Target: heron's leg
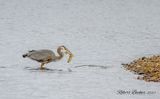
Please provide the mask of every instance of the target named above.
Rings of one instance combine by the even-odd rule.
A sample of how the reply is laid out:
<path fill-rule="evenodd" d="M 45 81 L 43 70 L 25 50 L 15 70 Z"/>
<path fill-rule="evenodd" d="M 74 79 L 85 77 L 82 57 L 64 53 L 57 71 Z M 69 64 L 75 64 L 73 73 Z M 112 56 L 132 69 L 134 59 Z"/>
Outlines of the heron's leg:
<path fill-rule="evenodd" d="M 45 63 L 41 63 L 41 69 L 44 69 L 44 67 L 43 67 Z"/>

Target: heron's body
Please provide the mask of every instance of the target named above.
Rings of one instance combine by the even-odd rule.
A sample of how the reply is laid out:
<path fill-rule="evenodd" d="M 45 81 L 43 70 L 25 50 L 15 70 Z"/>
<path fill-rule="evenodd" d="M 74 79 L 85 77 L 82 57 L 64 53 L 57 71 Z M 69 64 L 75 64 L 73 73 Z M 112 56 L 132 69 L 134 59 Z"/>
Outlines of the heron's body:
<path fill-rule="evenodd" d="M 49 63 L 53 61 L 57 61 L 63 58 L 64 54 L 64 50 L 63 52 L 62 49 L 65 49 L 68 54 L 70 54 L 71 57 L 71 52 L 65 47 L 64 46 L 60 46 L 57 50 L 58 56 L 56 56 L 54 52 L 51 50 L 46 49 L 38 50 L 32 50 L 22 56 L 25 57 L 23 58 L 27 57 L 31 59 L 41 63 L 41 68 L 43 68 L 43 65 Z"/>
<path fill-rule="evenodd" d="M 54 61 L 55 59 L 55 53 L 53 51 L 49 50 L 31 50 L 33 51 L 29 51 L 26 55 L 25 53 L 24 57 L 27 57 L 33 60 L 43 63 L 48 61 L 51 62 L 49 61 Z"/>

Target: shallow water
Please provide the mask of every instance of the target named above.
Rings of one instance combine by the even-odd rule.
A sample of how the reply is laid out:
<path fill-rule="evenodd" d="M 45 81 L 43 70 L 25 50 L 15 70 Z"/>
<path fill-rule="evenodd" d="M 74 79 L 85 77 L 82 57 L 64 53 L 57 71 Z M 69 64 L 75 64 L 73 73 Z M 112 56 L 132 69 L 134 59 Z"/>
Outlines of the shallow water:
<path fill-rule="evenodd" d="M 118 99 L 120 98 L 125 99 L 158 99 L 160 96 L 159 83 L 147 82 L 141 80 L 137 80 L 137 75 L 124 70 L 121 64 L 130 62 L 135 59 L 141 57 L 159 54 L 160 43 L 160 25 L 158 20 L 160 20 L 160 1 L 155 1 L 147 0 L 143 1 L 135 0 L 87 0 L 85 1 L 79 0 L 20 0 L 12 1 L 2 0 L 0 3 L 0 10 L 1 14 L 0 19 L 0 93 L 0 99 L 10 99 L 14 97 L 16 99 L 113 99 L 111 98 Z M 72 62 L 68 65 L 66 56 L 60 61 L 47 64 L 45 70 L 40 70 L 38 63 L 28 59 L 23 59 L 21 56 L 29 50 L 44 49 L 50 49 L 56 52 L 57 47 L 64 44 L 74 55 Z M 120 90 L 127 91 L 136 90 L 134 89 L 147 92 L 150 91 L 156 92 L 153 94 L 138 95 L 134 94 L 116 94 Z"/>

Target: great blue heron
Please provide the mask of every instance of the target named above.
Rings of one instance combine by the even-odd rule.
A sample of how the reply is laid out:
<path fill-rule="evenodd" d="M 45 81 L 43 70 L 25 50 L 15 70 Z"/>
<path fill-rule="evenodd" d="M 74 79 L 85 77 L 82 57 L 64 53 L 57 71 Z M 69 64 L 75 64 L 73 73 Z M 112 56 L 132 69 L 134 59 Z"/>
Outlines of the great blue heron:
<path fill-rule="evenodd" d="M 69 63 L 71 60 L 73 56 L 73 55 L 66 47 L 62 45 L 61 47 L 60 45 L 57 49 L 57 51 L 58 55 L 56 56 L 54 52 L 51 50 L 46 49 L 38 50 L 32 50 L 27 53 L 23 55 L 23 58 L 27 57 L 31 59 L 41 63 L 41 69 L 45 69 L 44 68 L 43 66 L 48 63 L 57 61 L 62 59 L 64 55 L 64 53 L 67 54 L 69 54 L 69 57 L 67 62 Z"/>

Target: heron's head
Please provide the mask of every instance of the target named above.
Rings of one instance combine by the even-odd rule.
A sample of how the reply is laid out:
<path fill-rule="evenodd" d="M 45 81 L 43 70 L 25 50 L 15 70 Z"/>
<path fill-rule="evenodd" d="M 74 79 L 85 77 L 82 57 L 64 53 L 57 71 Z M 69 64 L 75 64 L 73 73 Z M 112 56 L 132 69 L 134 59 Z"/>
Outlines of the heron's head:
<path fill-rule="evenodd" d="M 61 52 L 69 55 L 69 58 L 67 62 L 69 63 L 71 60 L 73 56 L 73 54 L 69 51 L 71 50 L 68 50 L 63 44 L 62 46 L 58 46 L 60 47 L 58 48 Z"/>
<path fill-rule="evenodd" d="M 59 45 L 58 50 L 60 50 L 60 52 L 65 53 L 67 52 L 64 46 L 60 46 Z"/>

